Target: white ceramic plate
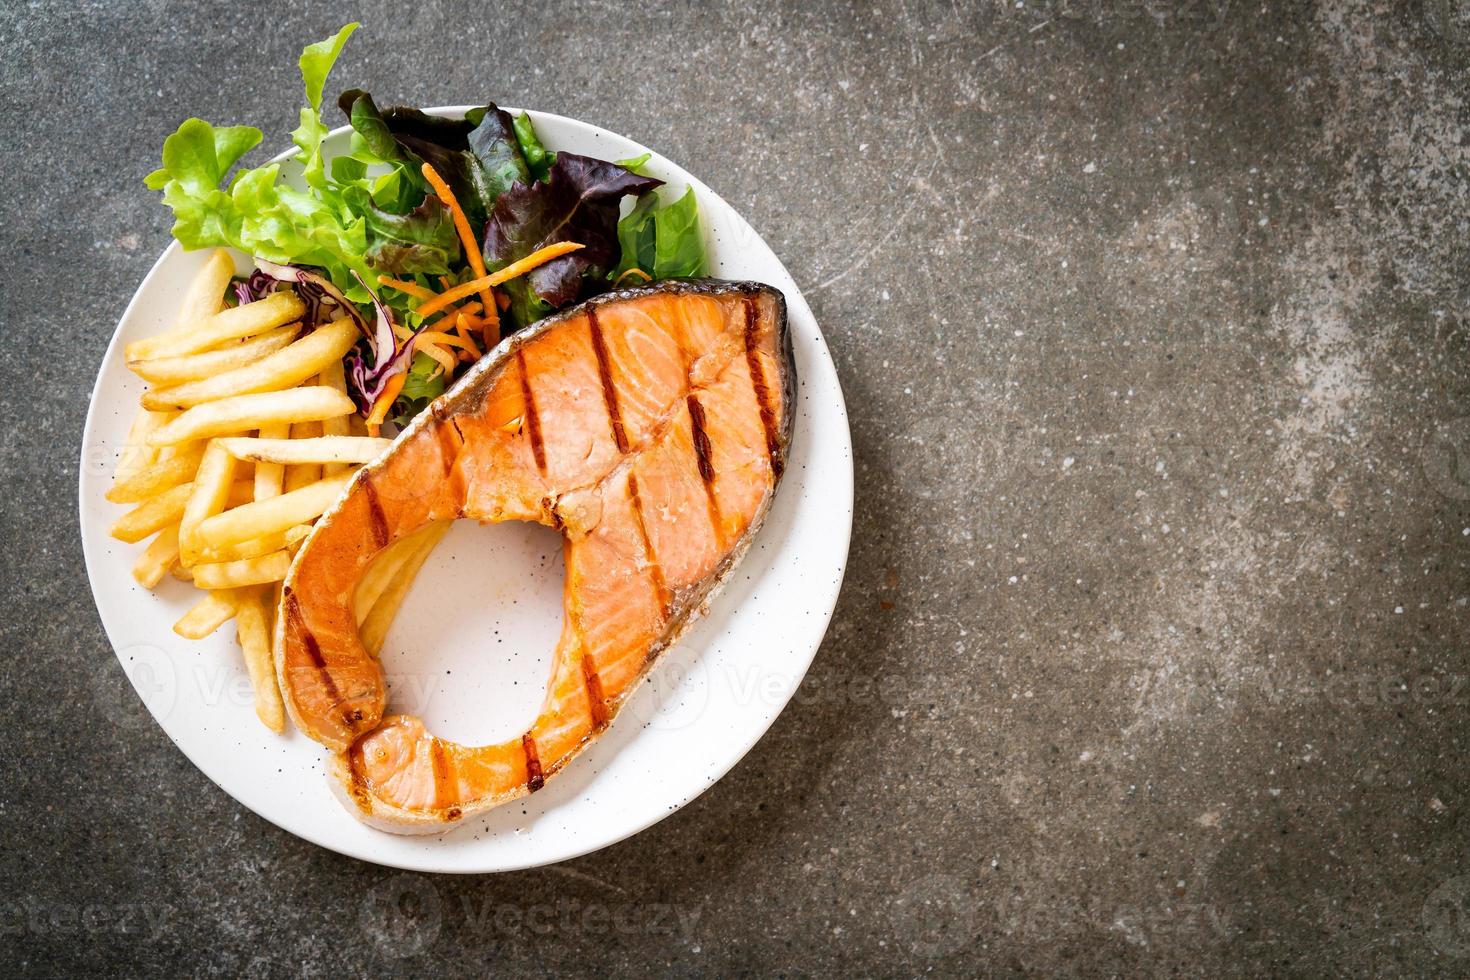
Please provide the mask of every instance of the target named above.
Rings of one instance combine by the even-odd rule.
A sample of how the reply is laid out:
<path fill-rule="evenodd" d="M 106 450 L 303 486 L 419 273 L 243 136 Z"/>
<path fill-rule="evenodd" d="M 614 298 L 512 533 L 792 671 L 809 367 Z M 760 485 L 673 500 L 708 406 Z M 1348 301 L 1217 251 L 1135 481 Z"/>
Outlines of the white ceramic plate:
<path fill-rule="evenodd" d="M 192 762 L 240 803 L 293 834 L 344 854 L 388 866 L 436 872 L 493 872 L 541 865 L 585 854 L 642 830 L 694 799 L 739 761 L 770 726 L 799 684 L 818 647 L 838 596 L 850 537 L 853 487 L 850 437 L 838 379 L 815 319 L 796 285 L 768 246 L 728 204 L 678 166 L 654 153 L 648 168 L 675 196 L 692 184 L 701 206 L 713 275 L 773 284 L 786 294 L 800 384 L 792 459 L 765 526 L 707 615 L 654 669 L 605 734 L 540 791 L 446 835 L 426 838 L 391 835 L 361 825 L 332 796 L 323 773 L 324 749 L 295 731 L 279 737 L 259 725 L 232 625 L 201 643 L 178 638 L 170 626 L 200 595 L 190 585 L 168 578 L 153 594 L 135 584 L 129 569 L 144 545 L 122 545 L 106 532 L 124 509 L 103 499 L 142 385 L 123 365 L 123 344 L 166 328 L 201 258 L 171 243 L 140 286 L 112 338 L 91 398 L 80 470 L 80 526 L 88 573 L 105 630 L 132 684 L 153 717 Z M 432 731 L 471 745 L 500 740 L 524 731 L 537 713 L 561 619 L 561 538 L 551 529 L 526 524 L 477 525 L 461 521 L 432 555 L 396 621 L 383 653 L 392 709 L 422 715 Z M 559 115 L 531 114 L 546 146 L 613 160 L 640 155 L 645 148 L 623 137 Z M 94 686 L 105 717 L 124 725 L 144 717 L 108 670 Z M 447 599 L 471 614 L 450 619 L 436 613 Z M 345 126 L 328 141 L 329 151 L 346 147 Z M 464 108 L 429 110 L 458 117 Z"/>

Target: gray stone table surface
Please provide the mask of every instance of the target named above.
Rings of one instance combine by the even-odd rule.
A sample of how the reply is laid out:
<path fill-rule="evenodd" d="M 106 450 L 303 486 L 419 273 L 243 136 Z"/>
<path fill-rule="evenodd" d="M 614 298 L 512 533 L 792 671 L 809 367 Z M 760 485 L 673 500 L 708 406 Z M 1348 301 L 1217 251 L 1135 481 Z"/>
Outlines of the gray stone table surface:
<path fill-rule="evenodd" d="M 0 967 L 6 975 L 507 973 L 873 975 L 1470 973 L 1470 782 L 1466 778 L 1470 562 L 1470 9 L 1462 0 L 1326 4 L 1015 2 L 584 3 L 526 6 L 433 2 L 360 4 L 14 3 L 0 12 L 0 257 L 3 599 L 0 671 Z M 847 580 L 829 634 L 797 698 L 742 764 L 689 807 L 633 839 L 556 868 L 475 878 L 402 875 L 319 850 L 257 818 L 207 781 L 153 724 L 118 727 L 98 705 L 126 682 L 104 639 L 83 569 L 75 511 L 76 465 L 91 382 L 123 305 L 168 239 L 169 217 L 140 181 L 183 116 L 257 124 L 279 145 L 296 121 L 298 48 L 354 17 L 363 21 L 332 81 L 412 105 L 504 100 L 590 120 L 661 149 L 736 204 L 785 261 L 823 324 L 846 391 L 855 446 L 858 503 Z"/>

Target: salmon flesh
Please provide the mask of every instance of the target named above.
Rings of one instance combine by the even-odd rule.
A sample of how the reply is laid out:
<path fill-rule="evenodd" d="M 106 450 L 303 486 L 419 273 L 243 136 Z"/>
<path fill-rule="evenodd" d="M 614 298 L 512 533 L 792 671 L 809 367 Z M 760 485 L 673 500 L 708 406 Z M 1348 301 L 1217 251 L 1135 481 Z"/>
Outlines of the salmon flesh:
<path fill-rule="evenodd" d="M 792 433 L 795 375 L 783 295 L 766 285 L 705 279 L 668 281 L 602 295 L 508 338 L 419 416 L 380 459 L 363 468 L 299 550 L 286 581 L 276 622 L 276 665 L 286 706 L 300 729 L 332 750 L 331 776 L 348 808 L 369 824 L 401 833 L 435 833 L 538 788 L 603 731 L 640 678 L 697 614 L 743 555 L 764 518 L 785 465 Z M 384 671 L 360 640 L 354 588 L 376 556 L 395 542 L 431 524 L 461 518 L 487 523 L 521 519 L 555 527 L 564 535 L 564 620 L 542 709 L 529 731 L 502 744 L 473 747 L 436 738 L 417 717 L 385 715 Z"/>

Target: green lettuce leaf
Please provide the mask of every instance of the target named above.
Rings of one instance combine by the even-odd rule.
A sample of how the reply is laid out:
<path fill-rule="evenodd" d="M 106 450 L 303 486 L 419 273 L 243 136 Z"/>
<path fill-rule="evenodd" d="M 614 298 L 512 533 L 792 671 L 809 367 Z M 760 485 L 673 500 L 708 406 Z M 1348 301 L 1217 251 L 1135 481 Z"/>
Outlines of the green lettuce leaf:
<path fill-rule="evenodd" d="M 660 207 L 653 195 L 647 195 L 618 223 L 617 236 L 621 251 L 620 261 L 609 276 L 615 280 L 632 268 L 638 268 L 655 279 L 703 275 L 708 265 L 696 198 L 692 186 L 675 202 Z"/>
<path fill-rule="evenodd" d="M 377 107 L 371 95 L 361 90 L 353 89 L 342 93 L 338 103 L 353 129 L 352 157 L 365 165 L 387 165 L 391 170 L 374 181 L 371 189 L 374 202 L 383 209 L 399 213 L 409 210 L 427 194 L 429 189 L 421 171 L 423 160 L 399 142 L 385 116 Z"/>
<path fill-rule="evenodd" d="M 405 426 L 446 389 L 446 380 L 442 372 L 436 374 L 440 366 L 436 360 L 418 351 L 414 356 L 398 399 L 394 402 L 391 420 L 400 427 Z"/>
<path fill-rule="evenodd" d="M 624 168 L 642 176 L 651 176 L 646 170 L 646 165 L 651 158 L 651 152 L 646 152 L 638 156 L 615 161 L 616 164 Z"/>
<path fill-rule="evenodd" d="M 653 213 L 655 228 L 655 261 L 652 273 L 656 279 L 702 275 L 705 269 L 706 258 L 697 202 L 692 186 L 674 203 L 656 209 Z"/>
<path fill-rule="evenodd" d="M 325 82 L 347 40 L 361 26 L 356 21 L 342 27 L 332 38 L 304 47 L 298 63 L 310 107 L 319 113 Z"/>
<path fill-rule="evenodd" d="M 636 268 L 652 276 L 655 262 L 655 243 L 656 226 L 651 214 L 657 206 L 656 195 L 649 194 L 640 199 L 630 213 L 619 221 L 617 227 L 617 236 L 620 248 L 619 264 L 608 274 L 610 279 L 617 280 L 630 269 Z"/>
<path fill-rule="evenodd" d="M 555 155 L 548 153 L 535 132 L 532 121 L 527 113 L 523 112 L 514 119 L 514 132 L 522 155 L 532 178 L 537 181 L 546 181 Z"/>
<path fill-rule="evenodd" d="M 369 243 L 366 259 L 378 271 L 395 276 L 419 274 L 430 275 L 448 274 L 461 257 L 460 243 L 451 215 L 437 197 L 429 194 L 417 208 L 404 214 L 397 214 L 377 207 L 369 191 L 362 185 L 347 187 L 342 195 L 349 208 L 366 221 Z"/>
<path fill-rule="evenodd" d="M 293 135 L 307 189 L 302 191 L 285 179 L 280 163 L 240 171 L 225 185 L 227 175 L 242 156 L 261 141 L 261 132 L 253 127 L 216 127 L 200 119 L 188 119 L 163 142 L 162 166 L 145 179 L 146 186 L 162 192 L 164 203 L 175 212 L 174 236 L 188 249 L 226 246 L 282 264 L 319 266 L 355 302 L 369 299 L 352 274 L 373 275 L 367 260 L 367 228 L 365 220 L 347 209 L 326 175 L 320 145 L 326 131 L 319 117 L 319 103 L 326 76 L 355 25 L 349 25 L 331 39 L 306 47 L 300 60 L 309 106 L 302 110 L 301 124 Z"/>
<path fill-rule="evenodd" d="M 173 235 L 189 250 L 224 244 L 235 244 L 240 234 L 242 219 L 229 194 L 220 189 L 221 182 L 237 160 L 261 141 L 262 133 L 253 127 L 215 127 L 200 119 L 190 118 L 163 142 L 162 167 L 145 177 L 145 186 L 163 192 L 164 203 L 174 211 Z"/>
<path fill-rule="evenodd" d="M 292 133 L 292 139 L 299 149 L 296 159 L 303 165 L 303 178 L 308 185 L 321 192 L 328 192 L 330 188 L 321 147 L 322 142 L 329 131 L 321 118 L 320 111 L 323 89 L 328 76 L 346 42 L 360 24 L 355 22 L 345 25 L 335 36 L 305 47 L 298 61 L 308 102 L 300 111 L 298 128 Z"/>

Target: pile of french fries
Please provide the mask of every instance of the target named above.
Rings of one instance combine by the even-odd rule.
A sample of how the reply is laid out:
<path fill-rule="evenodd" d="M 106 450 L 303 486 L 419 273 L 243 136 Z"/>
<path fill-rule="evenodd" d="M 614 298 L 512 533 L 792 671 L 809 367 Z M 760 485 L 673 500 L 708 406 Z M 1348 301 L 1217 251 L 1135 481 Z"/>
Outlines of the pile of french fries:
<path fill-rule="evenodd" d="M 392 440 L 369 436 L 346 390 L 342 359 L 359 337 L 358 327 L 348 316 L 307 331 L 301 321 L 305 305 L 287 289 L 252 303 L 226 309 L 224 299 L 236 268 L 228 252 L 211 252 L 188 289 L 173 330 L 126 345 L 127 366 L 149 384 L 120 456 L 108 500 L 133 507 L 110 530 L 114 538 L 133 544 L 153 537 L 136 561 L 132 576 L 147 589 L 154 589 L 167 574 L 191 582 L 205 594 L 173 627 L 184 638 L 201 640 L 233 618 L 253 687 L 257 717 L 273 731 L 284 731 L 284 713 L 272 655 L 273 618 L 292 558 L 318 517 L 332 505 L 357 468 L 381 455 Z M 434 526 L 396 543 L 376 561 L 358 587 L 355 603 L 365 646 L 376 655 L 414 576 L 446 526 Z"/>

